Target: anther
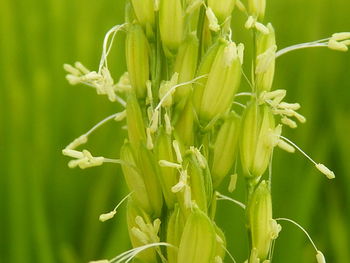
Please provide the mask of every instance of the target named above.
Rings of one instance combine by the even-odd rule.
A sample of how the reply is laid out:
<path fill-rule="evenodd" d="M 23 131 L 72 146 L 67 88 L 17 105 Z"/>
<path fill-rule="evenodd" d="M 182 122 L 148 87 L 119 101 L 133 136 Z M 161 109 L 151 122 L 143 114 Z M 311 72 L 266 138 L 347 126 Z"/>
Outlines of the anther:
<path fill-rule="evenodd" d="M 228 185 L 228 190 L 231 194 L 236 188 L 237 178 L 238 177 L 237 173 L 233 174 L 232 174 L 230 178 L 229 187 Z"/>
<path fill-rule="evenodd" d="M 171 162 L 165 160 L 161 160 L 158 162 L 161 167 L 166 167 L 178 169 L 180 169 L 183 167 L 180 164 Z"/>
<path fill-rule="evenodd" d="M 206 15 L 208 19 L 209 23 L 209 27 L 212 31 L 216 32 L 220 30 L 220 25 L 218 24 L 218 20 L 215 15 L 211 8 L 209 6 L 206 10 Z"/>
<path fill-rule="evenodd" d="M 177 162 L 181 164 L 183 161 L 182 156 L 179 145 L 178 141 L 174 140 L 173 140 L 172 144 L 176 155 L 177 161 Z"/>
<path fill-rule="evenodd" d="M 290 127 L 291 128 L 296 128 L 297 126 L 296 122 L 292 120 L 285 116 L 284 115 L 281 119 L 281 122 L 286 125 Z"/>

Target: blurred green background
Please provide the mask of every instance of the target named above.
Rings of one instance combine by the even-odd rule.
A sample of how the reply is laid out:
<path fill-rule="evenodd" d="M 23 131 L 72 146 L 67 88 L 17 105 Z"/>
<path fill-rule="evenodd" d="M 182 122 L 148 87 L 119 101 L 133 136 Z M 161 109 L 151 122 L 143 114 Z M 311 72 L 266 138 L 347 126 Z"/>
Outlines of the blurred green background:
<path fill-rule="evenodd" d="M 79 60 L 92 69 L 97 67 L 100 55 L 103 36 L 110 27 L 123 21 L 124 0 L 14 0 L 3 0 L 0 9 L 0 262 L 77 263 L 100 258 L 110 258 L 129 248 L 124 217 L 126 209 L 120 209 L 115 219 L 103 224 L 98 221 L 99 214 L 109 211 L 127 192 L 119 167 L 110 164 L 84 171 L 67 169 L 67 159 L 61 155 L 61 149 L 104 117 L 117 111 L 119 107 L 108 102 L 106 98 L 97 96 L 94 90 L 82 86 L 70 87 L 65 80 L 62 65 Z M 291 155 L 276 149 L 273 168 L 273 189 L 274 213 L 276 217 L 290 217 L 301 223 L 311 234 L 320 248 L 328 257 L 328 262 L 350 262 L 350 175 L 350 139 L 350 53 L 340 53 L 323 49 L 301 50 L 278 59 L 275 87 L 288 89 L 287 101 L 299 101 L 303 107 L 301 111 L 309 121 L 296 130 L 284 133 L 316 159 L 328 165 L 336 172 L 337 178 L 330 182 L 314 169 L 312 165 L 299 154 Z M 267 19 L 272 22 L 276 29 L 279 47 L 324 38 L 335 32 L 350 31 L 350 2 L 343 0 L 293 0 L 280 1 L 270 0 L 268 4 Z M 315 262 L 315 253 L 303 234 L 292 225 L 283 224 L 283 230 L 276 244 L 274 262 Z M 225 231 L 229 244 L 229 249 L 241 263 L 245 259 L 246 251 L 243 213 L 238 208 L 227 203 L 219 203 L 218 223 Z M 93 153 L 100 153 L 105 156 L 117 157 L 124 134 L 118 124 L 110 123 L 90 137 L 89 146 Z M 123 50 L 123 36 L 117 40 L 109 61 L 116 80 L 125 69 Z M 236 11 L 238 26 L 244 22 Z"/>

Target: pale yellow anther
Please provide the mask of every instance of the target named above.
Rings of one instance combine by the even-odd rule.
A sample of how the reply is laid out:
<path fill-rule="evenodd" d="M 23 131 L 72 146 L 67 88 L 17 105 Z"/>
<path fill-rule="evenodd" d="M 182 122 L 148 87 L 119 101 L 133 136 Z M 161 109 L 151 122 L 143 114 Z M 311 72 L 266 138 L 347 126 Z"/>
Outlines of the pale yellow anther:
<path fill-rule="evenodd" d="M 253 16 L 249 16 L 245 24 L 245 28 L 248 29 L 252 28 L 255 24 L 256 20 Z"/>
<path fill-rule="evenodd" d="M 88 262 L 90 263 L 110 263 L 110 261 L 105 259 L 101 260 L 91 261 Z"/>
<path fill-rule="evenodd" d="M 73 150 L 79 146 L 86 143 L 88 140 L 88 138 L 85 134 L 81 136 L 76 139 L 67 146 L 66 149 L 69 149 Z"/>
<path fill-rule="evenodd" d="M 78 76 L 82 74 L 81 73 L 80 70 L 77 69 L 69 64 L 64 64 L 64 66 L 63 66 L 65 71 L 66 71 L 74 76 Z"/>
<path fill-rule="evenodd" d="M 221 244 L 224 244 L 224 242 L 222 238 L 217 234 L 216 235 L 216 241 Z"/>
<path fill-rule="evenodd" d="M 340 42 L 340 43 L 345 45 L 348 46 L 350 45 L 350 38 L 349 40 L 345 40 Z"/>
<path fill-rule="evenodd" d="M 258 257 L 258 250 L 256 248 L 252 248 L 249 260 L 249 263 L 260 263 L 260 259 Z"/>
<path fill-rule="evenodd" d="M 271 64 L 275 59 L 275 54 L 277 49 L 277 45 L 273 45 L 263 53 L 258 56 L 257 59 L 257 64 L 255 72 L 257 74 L 266 72 L 269 68 Z"/>
<path fill-rule="evenodd" d="M 273 219 L 272 218 L 270 222 L 271 228 L 271 239 L 277 239 L 277 238 L 279 234 L 282 229 L 281 225 L 277 223 L 277 221 Z"/>
<path fill-rule="evenodd" d="M 280 124 L 273 129 L 269 129 L 269 131 L 267 135 L 268 137 L 266 143 L 267 147 L 274 147 L 278 145 L 282 131 L 282 125 Z"/>
<path fill-rule="evenodd" d="M 205 158 L 198 149 L 192 146 L 190 147 L 190 151 L 194 153 L 199 164 L 202 169 L 206 168 L 206 160 Z"/>
<path fill-rule="evenodd" d="M 333 39 L 330 39 L 328 43 L 328 47 L 333 50 L 344 52 L 348 51 L 348 46 L 343 43 L 337 41 Z"/>
<path fill-rule="evenodd" d="M 148 244 L 149 242 L 148 236 L 138 228 L 134 227 L 131 230 L 132 234 L 143 244 Z"/>
<path fill-rule="evenodd" d="M 74 168 L 81 164 L 82 163 L 88 161 L 88 159 L 86 158 L 82 158 L 77 160 L 72 160 L 68 162 L 68 167 L 70 168 Z"/>
<path fill-rule="evenodd" d="M 326 260 L 322 252 L 318 250 L 316 255 L 317 263 L 326 263 Z"/>
<path fill-rule="evenodd" d="M 115 216 L 116 212 L 115 210 L 112 211 L 108 213 L 102 214 L 99 216 L 99 221 L 104 222 L 111 219 Z"/>
<path fill-rule="evenodd" d="M 177 169 L 181 169 L 183 167 L 180 164 L 171 162 L 165 160 L 161 160 L 158 162 L 161 167 L 168 167 Z"/>
<path fill-rule="evenodd" d="M 293 153 L 295 152 L 295 148 L 293 146 L 282 140 L 279 140 L 278 143 L 278 147 L 281 148 L 281 149 L 287 151 L 285 152 Z"/>
<path fill-rule="evenodd" d="M 246 10 L 246 8 L 242 2 L 243 1 L 237 0 L 236 1 L 236 5 L 238 9 L 242 12 L 245 12 Z"/>
<path fill-rule="evenodd" d="M 118 83 L 116 84 L 114 88 L 118 91 L 121 92 L 129 91 L 132 88 L 131 85 L 128 72 L 125 72 L 119 79 Z"/>
<path fill-rule="evenodd" d="M 345 39 L 350 39 L 350 32 L 340 32 L 338 33 L 334 33 L 331 38 L 332 39 L 338 41 L 347 40 Z"/>
<path fill-rule="evenodd" d="M 161 0 L 154 0 L 154 11 L 157 11 L 155 12 L 159 11 L 160 1 Z"/>
<path fill-rule="evenodd" d="M 191 208 L 192 206 L 191 188 L 187 185 L 185 185 L 184 195 L 184 199 L 185 207 L 187 208 Z"/>
<path fill-rule="evenodd" d="M 306 118 L 302 115 L 294 111 L 294 117 L 301 123 L 305 123 L 306 122 Z"/>
<path fill-rule="evenodd" d="M 123 111 L 116 114 L 114 120 L 118 122 L 124 120 L 126 117 L 126 110 Z"/>
<path fill-rule="evenodd" d="M 286 95 L 286 90 L 282 89 L 278 89 L 270 92 L 263 92 L 261 95 L 261 100 L 266 101 L 264 100 L 269 100 L 278 98 L 279 100 L 278 104 L 276 106 L 281 102 Z"/>
<path fill-rule="evenodd" d="M 216 256 L 214 262 L 217 263 L 222 263 L 223 261 L 221 257 L 220 256 Z"/>
<path fill-rule="evenodd" d="M 78 159 L 83 158 L 84 158 L 84 156 L 82 152 L 74 150 L 68 149 L 63 149 L 62 152 L 63 155 L 74 158 Z"/>
<path fill-rule="evenodd" d="M 238 58 L 239 58 L 241 65 L 243 65 L 244 59 L 244 51 L 245 47 L 243 43 L 239 43 L 241 44 L 238 44 L 237 49 Z"/>
<path fill-rule="evenodd" d="M 320 163 L 315 165 L 318 170 L 325 175 L 327 175 L 325 176 L 329 179 L 334 179 L 335 177 L 335 175 L 333 171 L 332 171 L 323 164 Z"/>
<path fill-rule="evenodd" d="M 233 41 L 226 46 L 224 50 L 225 64 L 226 67 L 230 67 L 232 64 L 233 60 L 236 60 L 238 55 L 237 52 L 237 48 L 235 43 Z"/>
<path fill-rule="evenodd" d="M 278 106 L 278 108 L 285 109 L 297 110 L 301 108 L 299 107 L 301 107 L 299 103 L 291 103 L 281 102 Z"/>
<path fill-rule="evenodd" d="M 169 135 L 171 135 L 173 128 L 171 124 L 171 121 L 169 116 L 166 112 L 164 115 L 165 127 L 166 133 Z"/>
<path fill-rule="evenodd" d="M 149 80 L 146 81 L 147 95 L 146 104 L 148 105 L 153 103 L 152 85 L 151 81 Z"/>
<path fill-rule="evenodd" d="M 74 63 L 75 67 L 76 68 L 82 72 L 83 74 L 87 74 L 91 71 L 85 67 L 81 62 L 78 61 Z"/>
<path fill-rule="evenodd" d="M 155 133 L 158 129 L 159 113 L 159 111 L 157 110 L 155 111 L 154 111 L 152 116 L 150 128 L 149 128 L 151 133 Z"/>
<path fill-rule="evenodd" d="M 170 81 L 163 81 L 160 86 L 159 91 L 159 97 L 161 100 L 161 106 L 166 107 L 170 107 L 172 104 L 173 103 L 172 96 L 175 91 L 176 90 L 172 88 L 177 84 L 178 77 L 178 73 L 176 72 L 175 72 Z"/>
<path fill-rule="evenodd" d="M 218 24 L 218 20 L 214 13 L 210 7 L 209 6 L 206 10 L 206 15 L 209 22 L 209 29 L 215 32 L 219 31 L 220 29 L 220 25 Z"/>
<path fill-rule="evenodd" d="M 160 228 L 161 222 L 162 221 L 158 218 L 154 220 L 153 225 L 153 229 L 155 233 L 158 233 Z"/>
<path fill-rule="evenodd" d="M 171 188 L 172 192 L 175 193 L 179 192 L 186 186 L 184 182 L 182 181 L 179 182 Z"/>
<path fill-rule="evenodd" d="M 290 127 L 291 128 L 295 128 L 297 127 L 297 123 L 294 121 L 285 116 L 281 118 L 281 122 L 286 125 Z"/>
<path fill-rule="evenodd" d="M 262 33 L 266 35 L 269 34 L 269 30 L 266 26 L 261 23 L 257 22 L 256 21 L 254 25 L 257 30 Z"/>
<path fill-rule="evenodd" d="M 149 128 L 146 129 L 147 140 L 146 145 L 147 149 L 151 150 L 152 149 L 154 148 L 153 140 L 151 132 L 151 129 Z"/>
<path fill-rule="evenodd" d="M 187 176 L 188 178 L 187 170 L 181 170 L 180 172 L 180 176 L 179 181 L 176 185 L 172 187 L 172 192 L 175 193 L 179 192 L 184 189 L 185 186 L 187 186 Z"/>
<path fill-rule="evenodd" d="M 180 149 L 180 147 L 178 141 L 174 140 L 173 140 L 172 144 L 176 155 L 177 161 L 177 162 L 181 164 L 183 161 L 182 155 Z"/>
<path fill-rule="evenodd" d="M 237 180 L 238 176 L 236 172 L 235 174 L 232 174 L 230 178 L 229 186 L 228 187 L 228 191 L 232 193 L 236 188 Z"/>

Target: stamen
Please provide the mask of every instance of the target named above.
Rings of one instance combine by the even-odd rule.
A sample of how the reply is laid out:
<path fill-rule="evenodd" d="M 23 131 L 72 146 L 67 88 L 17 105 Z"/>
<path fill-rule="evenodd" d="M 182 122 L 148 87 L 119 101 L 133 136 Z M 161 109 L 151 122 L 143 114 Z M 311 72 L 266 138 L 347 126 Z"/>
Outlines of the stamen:
<path fill-rule="evenodd" d="M 317 263 L 326 263 L 326 260 L 322 252 L 321 251 L 317 251 L 316 257 L 317 261 Z"/>
<path fill-rule="evenodd" d="M 348 51 L 348 47 L 343 43 L 337 41 L 333 39 L 330 39 L 328 43 L 328 47 L 333 50 L 338 51 L 344 52 Z"/>
<path fill-rule="evenodd" d="M 146 80 L 147 94 L 147 99 L 146 104 L 149 105 L 149 104 L 152 105 L 153 103 L 152 85 L 151 81 L 149 79 L 147 82 Z"/>
<path fill-rule="evenodd" d="M 299 44 L 287 47 L 276 52 L 276 58 L 277 58 L 283 55 L 292 51 L 298 50 L 301 49 L 309 48 L 320 47 L 328 47 L 328 44 L 326 43 L 320 43 L 316 41 L 315 42 L 311 42 Z"/>
<path fill-rule="evenodd" d="M 335 177 L 335 175 L 333 171 L 332 171 L 324 165 L 320 163 L 318 164 L 316 164 L 316 168 L 322 173 L 326 175 L 328 179 L 334 179 Z"/>
<path fill-rule="evenodd" d="M 236 263 L 236 261 L 234 257 L 233 256 L 226 247 L 222 244 L 221 245 L 222 247 L 229 256 L 230 258 L 233 262 L 234 263 Z"/>
<path fill-rule="evenodd" d="M 290 127 L 291 128 L 297 128 L 297 123 L 294 121 L 285 116 L 284 115 L 281 119 L 281 122 L 286 125 Z"/>
<path fill-rule="evenodd" d="M 220 256 L 216 256 L 214 260 L 214 263 L 223 263 L 222 258 Z"/>
<path fill-rule="evenodd" d="M 114 210 L 108 213 L 102 214 L 99 216 L 99 220 L 102 222 L 104 222 L 113 218 L 116 213 L 116 211 Z"/>
<path fill-rule="evenodd" d="M 109 263 L 120 263 L 126 260 L 128 260 L 125 262 L 130 262 L 133 258 L 143 251 L 153 247 L 164 246 L 170 247 L 176 249 L 178 248 L 176 247 L 171 244 L 163 242 L 156 242 L 158 243 L 153 243 L 142 246 L 128 250 L 129 251 L 124 252 L 116 257 L 109 261 Z"/>
<path fill-rule="evenodd" d="M 237 180 L 238 176 L 236 172 L 235 174 L 232 174 L 230 178 L 229 187 L 228 185 L 228 190 L 231 194 L 236 188 Z"/>
<path fill-rule="evenodd" d="M 83 134 L 85 135 L 82 135 L 76 139 L 67 146 L 66 147 L 65 149 L 73 150 L 81 145 L 86 143 L 88 140 L 88 134 Z"/>
<path fill-rule="evenodd" d="M 84 154 L 83 156 L 82 152 L 74 150 L 72 150 L 67 148 L 62 150 L 62 154 L 69 157 L 79 159 L 84 157 Z"/>
<path fill-rule="evenodd" d="M 206 15 L 209 22 L 209 29 L 215 32 L 218 32 L 220 29 L 220 25 L 218 23 L 218 19 L 216 17 L 214 13 L 210 7 L 207 7 L 206 10 Z"/>
<path fill-rule="evenodd" d="M 286 142 L 282 140 L 279 140 L 277 146 L 278 144 L 279 149 L 280 147 L 281 149 L 287 151 L 285 152 L 293 153 L 295 152 L 295 148 Z"/>
<path fill-rule="evenodd" d="M 244 5 L 241 0 L 236 0 L 236 5 L 238 9 L 242 12 L 246 12 L 246 9 Z"/>
<path fill-rule="evenodd" d="M 185 207 L 187 208 L 191 208 L 192 206 L 191 192 L 191 188 L 187 185 L 185 185 L 184 195 L 184 199 Z"/>
<path fill-rule="evenodd" d="M 123 29 L 127 24 L 128 23 L 123 23 L 125 24 L 117 25 L 116 25 L 109 30 L 106 34 L 103 43 L 103 49 L 99 67 L 99 72 L 101 72 L 101 70 L 104 65 L 108 68 L 107 58 L 112 46 L 117 32 Z M 112 33 L 112 39 L 107 49 L 109 38 Z"/>
<path fill-rule="evenodd" d="M 171 162 L 165 160 L 161 160 L 158 162 L 161 167 L 166 167 L 178 169 L 180 169 L 183 167 L 180 164 Z"/>
<path fill-rule="evenodd" d="M 256 21 L 254 25 L 257 30 L 262 33 L 266 35 L 269 34 L 269 30 L 266 26 L 261 23 L 257 22 Z"/>
<path fill-rule="evenodd" d="M 255 72 L 257 74 L 266 72 L 269 68 L 271 64 L 275 59 L 275 53 L 277 49 L 277 45 L 273 45 L 263 53 L 258 56 L 257 59 L 257 64 Z"/>
<path fill-rule="evenodd" d="M 342 32 L 338 33 L 334 33 L 332 36 L 332 40 L 333 39 L 337 41 L 340 41 L 348 39 L 350 39 L 350 32 Z"/>
<path fill-rule="evenodd" d="M 256 20 L 255 20 L 253 16 L 249 16 L 245 24 L 245 28 L 248 29 L 252 28 L 254 25 Z"/>
<path fill-rule="evenodd" d="M 157 131 L 158 127 L 159 115 L 159 111 L 154 111 L 153 114 L 151 121 L 150 129 L 151 133 L 155 133 Z"/>
<path fill-rule="evenodd" d="M 279 234 L 282 229 L 281 225 L 277 223 L 277 221 L 273 219 L 270 220 L 271 230 L 272 228 L 271 235 L 271 239 L 273 240 L 277 239 Z"/>
<path fill-rule="evenodd" d="M 148 150 L 152 150 L 154 148 L 153 141 L 151 133 L 151 129 L 149 128 L 147 128 L 146 131 L 147 139 L 146 146 Z"/>
<path fill-rule="evenodd" d="M 206 160 L 205 158 L 198 149 L 193 146 L 191 146 L 190 149 L 191 152 L 195 154 L 197 161 L 198 161 L 201 168 L 204 169 L 206 168 Z"/>
<path fill-rule="evenodd" d="M 242 92 L 237 94 L 236 93 L 235 97 L 246 96 L 250 96 L 250 97 L 254 94 L 250 92 Z"/>
<path fill-rule="evenodd" d="M 177 162 L 181 164 L 183 162 L 182 155 L 180 149 L 179 144 L 177 140 L 173 140 L 173 143 L 172 144 L 176 155 L 177 161 Z"/>
<path fill-rule="evenodd" d="M 123 120 L 125 119 L 127 115 L 126 114 L 126 110 L 123 111 L 115 114 L 115 116 L 114 120 L 118 122 Z"/>
<path fill-rule="evenodd" d="M 109 121 L 116 118 L 122 114 L 124 113 L 122 112 L 118 113 L 116 113 L 112 115 L 109 116 L 98 123 L 92 127 L 89 131 L 85 133 L 85 136 L 88 136 L 104 124 Z"/>
<path fill-rule="evenodd" d="M 241 65 L 243 65 L 244 59 L 244 51 L 245 47 L 243 43 L 239 43 L 237 47 L 237 52 Z"/>
<path fill-rule="evenodd" d="M 243 104 L 238 102 L 234 101 L 233 104 L 237 105 L 243 108 L 244 110 L 246 107 L 247 106 Z"/>
<path fill-rule="evenodd" d="M 113 218 L 116 213 L 117 209 L 130 197 L 133 192 L 130 193 L 123 198 L 111 212 L 105 214 L 101 214 L 99 217 L 99 220 L 102 222 L 104 222 L 112 218 Z"/>
<path fill-rule="evenodd" d="M 164 115 L 165 126 L 166 128 L 166 133 L 169 135 L 171 135 L 173 128 L 171 124 L 171 121 L 169 116 L 166 112 Z"/>
<path fill-rule="evenodd" d="M 155 110 L 159 110 L 161 106 L 162 106 L 164 102 L 167 98 L 169 96 L 175 92 L 176 90 L 176 88 L 183 86 L 187 86 L 187 85 L 195 83 L 198 80 L 207 77 L 207 75 L 203 75 L 198 77 L 197 77 L 189 81 L 172 86 L 164 95 L 161 99 L 159 103 L 155 109 Z"/>
<path fill-rule="evenodd" d="M 320 163 L 316 163 L 314 160 L 303 151 L 302 151 L 300 147 L 297 146 L 297 145 L 287 138 L 283 136 L 280 136 L 281 138 L 290 144 L 294 147 L 300 152 L 315 165 L 315 167 L 329 179 L 334 179 L 335 177 L 335 175 L 333 171 L 332 171 L 324 165 Z"/>
<path fill-rule="evenodd" d="M 224 195 L 218 192 L 216 192 L 217 198 L 217 200 L 226 200 L 234 203 L 244 209 L 246 209 L 246 205 L 239 201 Z"/>
<path fill-rule="evenodd" d="M 319 251 L 316 246 L 312 239 L 306 230 L 299 224 L 293 220 L 286 218 L 277 218 L 274 220 L 279 221 L 286 221 L 291 223 L 295 225 L 300 229 L 302 230 L 309 240 L 312 245 L 318 254 Z"/>
<path fill-rule="evenodd" d="M 290 103 L 282 102 L 277 106 L 280 108 L 284 109 L 299 110 L 300 108 L 301 107 L 299 103 Z"/>

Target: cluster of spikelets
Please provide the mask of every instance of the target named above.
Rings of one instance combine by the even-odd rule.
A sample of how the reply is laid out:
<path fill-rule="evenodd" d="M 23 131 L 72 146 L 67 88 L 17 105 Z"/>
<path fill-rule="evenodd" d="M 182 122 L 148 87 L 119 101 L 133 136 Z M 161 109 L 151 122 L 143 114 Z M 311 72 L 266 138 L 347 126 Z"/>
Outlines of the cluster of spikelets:
<path fill-rule="evenodd" d="M 271 24 L 264 24 L 265 0 L 248 0 L 247 8 L 240 0 L 132 0 L 127 2 L 125 24 L 115 26 L 107 33 L 103 46 L 103 52 L 98 71 L 91 71 L 78 62 L 74 66 L 65 65 L 68 81 L 73 85 L 81 83 L 95 88 L 98 94 L 107 95 L 109 100 L 119 102 L 125 109 L 105 119 L 63 149 L 64 154 L 74 159 L 68 163 L 70 167 L 89 168 L 109 162 L 120 164 L 130 193 L 123 201 L 127 200 L 127 220 L 131 243 L 135 247 L 111 260 L 103 260 L 98 262 L 141 262 L 222 263 L 227 253 L 234 262 L 232 255 L 227 251 L 224 232 L 215 224 L 216 200 L 229 199 L 245 209 L 250 244 L 249 263 L 269 263 L 272 259 L 273 243 L 282 227 L 276 221 L 296 222 L 285 218 L 274 219 L 272 215 L 271 186 L 271 173 L 267 172 L 272 160 L 272 154 L 275 147 L 279 147 L 289 152 L 299 150 L 309 158 L 319 170 L 330 179 L 334 178 L 334 173 L 322 164 L 317 164 L 296 145 L 282 135 L 282 127 L 297 128 L 297 122 L 304 123 L 305 119 L 298 111 L 300 104 L 283 102 L 286 90 L 272 90 L 276 57 L 295 49 L 324 46 L 345 52 L 350 41 L 350 33 L 338 33 L 329 38 L 293 46 L 277 51 L 274 28 Z M 121 149 L 119 159 L 95 157 L 87 150 L 80 151 L 76 148 L 86 143 L 90 134 L 104 123 L 113 119 L 126 122 L 128 137 Z M 127 72 L 115 83 L 108 68 L 107 58 L 115 36 L 118 31 L 126 31 L 126 52 Z M 254 61 L 244 62 L 244 44 L 232 41 L 231 19 L 232 11 L 236 7 L 247 16 L 246 29 L 252 33 Z M 216 192 L 225 177 L 230 176 L 229 191 L 234 191 L 239 172 L 246 181 L 247 191 L 246 205 Z M 100 216 L 100 221 L 106 221 L 114 216 L 119 205 L 111 212 Z M 247 81 L 252 90 L 238 93 L 243 80 Z M 306 232 L 316 250 L 318 263 L 326 261 Z M 243 63 L 252 69 L 250 80 L 245 73 Z"/>

